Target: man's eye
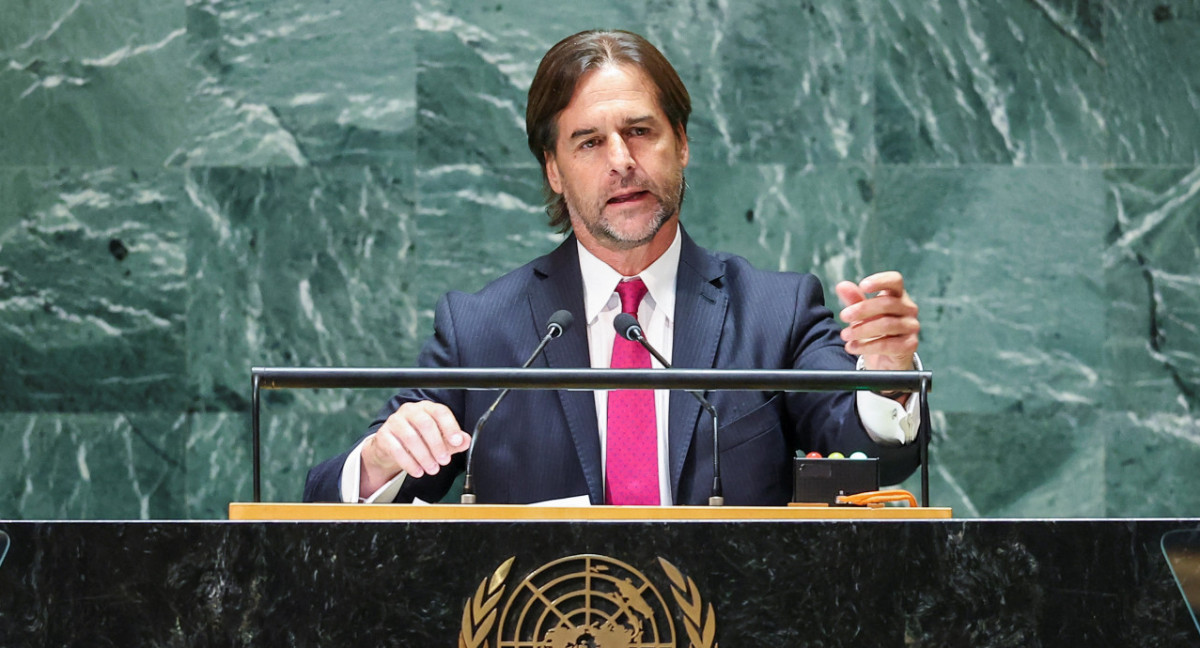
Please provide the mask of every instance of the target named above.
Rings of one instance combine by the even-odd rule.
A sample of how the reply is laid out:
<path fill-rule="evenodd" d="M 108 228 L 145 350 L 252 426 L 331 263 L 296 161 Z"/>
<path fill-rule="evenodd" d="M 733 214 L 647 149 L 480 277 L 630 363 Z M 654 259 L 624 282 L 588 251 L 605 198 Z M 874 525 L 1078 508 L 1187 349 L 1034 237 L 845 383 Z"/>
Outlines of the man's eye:
<path fill-rule="evenodd" d="M 631 129 L 631 135 L 636 136 L 643 136 L 649 133 L 649 129 L 645 127 L 636 127 Z"/>

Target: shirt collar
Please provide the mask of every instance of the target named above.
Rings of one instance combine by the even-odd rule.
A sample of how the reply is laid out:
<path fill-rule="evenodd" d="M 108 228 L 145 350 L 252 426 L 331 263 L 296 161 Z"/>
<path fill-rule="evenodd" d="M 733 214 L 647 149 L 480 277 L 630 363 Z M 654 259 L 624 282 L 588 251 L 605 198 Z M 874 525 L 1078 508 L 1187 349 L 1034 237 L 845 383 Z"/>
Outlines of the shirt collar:
<path fill-rule="evenodd" d="M 681 250 L 681 228 L 677 227 L 675 237 L 666 251 L 647 268 L 637 275 L 646 284 L 649 296 L 654 302 L 656 311 L 661 310 L 669 321 L 673 319 L 675 304 L 675 287 Z M 584 287 L 585 320 L 591 324 L 608 303 L 618 282 L 633 277 L 624 277 L 585 248 L 577 239 L 580 266 Z"/>

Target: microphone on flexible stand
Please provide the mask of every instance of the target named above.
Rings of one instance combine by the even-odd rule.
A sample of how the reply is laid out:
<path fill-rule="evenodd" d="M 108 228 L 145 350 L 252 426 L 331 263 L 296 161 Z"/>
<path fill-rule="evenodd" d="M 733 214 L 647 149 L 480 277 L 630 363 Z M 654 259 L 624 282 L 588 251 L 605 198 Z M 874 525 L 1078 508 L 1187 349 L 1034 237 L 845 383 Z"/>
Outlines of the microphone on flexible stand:
<path fill-rule="evenodd" d="M 472 442 L 468 450 L 464 475 L 463 492 L 459 501 L 463 504 L 473 504 L 477 501 L 473 489 L 472 469 L 474 451 L 478 444 L 479 433 L 499 404 L 511 390 L 506 387 L 497 397 L 490 406 L 478 420 L 472 432 Z M 557 310 L 549 319 L 546 326 L 546 332 L 539 344 L 521 368 L 528 368 L 541 353 L 547 345 L 549 341 L 562 335 L 571 325 L 573 321 L 573 316 L 568 310 Z"/>
<path fill-rule="evenodd" d="M 712 438 L 713 442 L 713 468 L 714 476 L 711 494 L 709 501 L 709 506 L 722 506 L 724 502 L 720 474 L 718 437 L 718 418 L 716 410 L 699 390 L 685 390 L 696 398 L 711 417 L 713 422 Z M 628 313 L 621 313 L 614 319 L 614 327 L 618 335 L 628 340 L 638 342 L 666 368 L 670 369 L 672 366 L 646 339 L 642 329 L 634 316 Z"/>

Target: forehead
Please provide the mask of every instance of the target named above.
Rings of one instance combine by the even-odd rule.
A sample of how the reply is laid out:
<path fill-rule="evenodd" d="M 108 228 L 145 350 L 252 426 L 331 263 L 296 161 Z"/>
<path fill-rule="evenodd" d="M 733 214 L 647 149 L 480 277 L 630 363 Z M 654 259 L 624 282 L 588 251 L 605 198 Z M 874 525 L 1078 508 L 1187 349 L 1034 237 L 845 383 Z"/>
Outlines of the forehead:
<path fill-rule="evenodd" d="M 606 65 L 586 73 L 579 81 L 569 103 L 558 117 L 559 125 L 588 126 L 577 122 L 599 121 L 608 118 L 626 118 L 632 116 L 655 116 L 665 120 L 665 116 L 658 102 L 658 90 L 648 75 L 638 67 L 629 65 Z"/>

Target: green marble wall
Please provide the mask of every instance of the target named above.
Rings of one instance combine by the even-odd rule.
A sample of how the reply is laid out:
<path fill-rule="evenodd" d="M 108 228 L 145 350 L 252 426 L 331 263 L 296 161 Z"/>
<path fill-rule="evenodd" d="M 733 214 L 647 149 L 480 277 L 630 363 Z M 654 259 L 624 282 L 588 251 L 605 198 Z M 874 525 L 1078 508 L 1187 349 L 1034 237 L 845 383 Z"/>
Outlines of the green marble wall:
<path fill-rule="evenodd" d="M 957 516 L 1196 516 L 1200 494 L 1200 0 L 921 0 L 547 3 L 531 1 L 1 0 L 0 40 L 0 518 L 204 518 L 224 516 L 227 501 L 249 499 L 249 367 L 253 365 L 380 366 L 412 364 L 442 290 L 471 289 L 556 244 L 542 223 L 538 172 L 523 142 L 524 94 L 542 52 L 565 34 L 599 25 L 647 34 L 674 61 L 694 96 L 686 225 L 699 242 L 745 255 L 764 267 L 814 271 L 830 282 L 893 266 L 905 272 L 923 310 L 922 356 L 934 374 L 933 503 L 955 507 Z M 265 405 L 265 498 L 296 500 L 307 465 L 349 443 L 386 395 L 380 392 L 269 391 Z"/>

